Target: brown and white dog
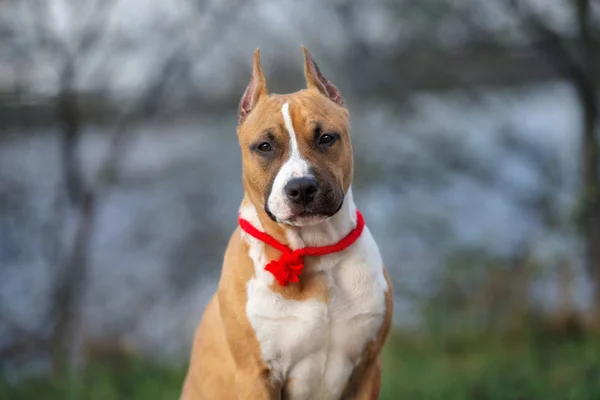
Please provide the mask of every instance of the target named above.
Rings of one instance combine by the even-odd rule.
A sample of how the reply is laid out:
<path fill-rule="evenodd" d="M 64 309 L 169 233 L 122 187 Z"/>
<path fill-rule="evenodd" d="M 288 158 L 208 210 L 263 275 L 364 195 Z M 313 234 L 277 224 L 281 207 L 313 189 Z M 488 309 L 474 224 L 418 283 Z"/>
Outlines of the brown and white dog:
<path fill-rule="evenodd" d="M 282 253 L 239 228 L 233 233 L 225 254 L 222 273 L 217 292 L 208 305 L 196 333 L 188 373 L 183 387 L 182 400 L 275 399 L 378 399 L 380 387 L 380 351 L 390 329 L 392 310 L 392 290 L 378 247 L 366 226 L 357 240 L 345 250 L 328 255 L 304 257 L 304 268 L 298 282 L 281 286 L 264 267 L 268 262 L 279 257 Z M 335 244 L 357 226 L 357 214 L 351 190 L 353 162 L 348 111 L 337 88 L 324 77 L 308 52 L 304 49 L 307 89 L 286 95 L 268 94 L 260 63 L 259 52 L 255 52 L 252 77 L 240 103 L 238 133 L 242 153 L 244 194 L 239 216 L 292 249 Z"/>

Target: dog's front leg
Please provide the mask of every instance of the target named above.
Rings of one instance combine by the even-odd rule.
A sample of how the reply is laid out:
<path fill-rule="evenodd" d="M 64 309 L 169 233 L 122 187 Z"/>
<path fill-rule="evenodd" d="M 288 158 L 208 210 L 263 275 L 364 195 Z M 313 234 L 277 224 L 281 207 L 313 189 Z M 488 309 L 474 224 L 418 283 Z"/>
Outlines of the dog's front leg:
<path fill-rule="evenodd" d="M 231 388 L 237 395 L 237 400 L 280 400 L 281 384 L 270 379 L 270 371 L 262 359 L 260 352 L 260 346 L 253 330 L 250 325 L 245 314 L 245 305 L 244 290 L 223 284 L 218 296 L 220 309 L 220 313 L 225 331 L 226 340 L 231 354 L 235 363 L 235 388 Z"/>
<path fill-rule="evenodd" d="M 346 392 L 346 395 L 342 398 L 345 400 L 377 400 L 379 396 L 381 383 L 381 367 L 379 358 L 372 363 L 364 368 L 363 373 L 358 376 L 353 377 L 356 382 L 351 382 L 350 390 Z"/>
<path fill-rule="evenodd" d="M 393 295 L 388 275 L 386 270 L 384 270 L 384 275 L 390 289 L 385 293 L 386 311 L 385 316 L 377 338 L 365 348 L 363 358 L 354 371 L 342 397 L 345 400 L 377 400 L 379 396 L 381 383 L 381 364 L 380 357 L 382 346 L 390 332 L 393 309 Z"/>
<path fill-rule="evenodd" d="M 252 371 L 239 371 L 236 375 L 237 396 L 238 400 L 281 400 L 281 388 L 279 384 L 271 382 L 268 376 L 268 371 L 261 372 L 256 370 Z"/>

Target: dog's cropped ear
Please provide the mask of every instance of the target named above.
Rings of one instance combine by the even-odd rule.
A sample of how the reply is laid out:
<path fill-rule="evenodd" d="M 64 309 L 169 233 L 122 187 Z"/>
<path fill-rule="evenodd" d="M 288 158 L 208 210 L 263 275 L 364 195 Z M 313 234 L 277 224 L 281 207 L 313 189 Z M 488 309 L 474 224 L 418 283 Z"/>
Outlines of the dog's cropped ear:
<path fill-rule="evenodd" d="M 260 63 L 260 53 L 258 48 L 254 52 L 253 69 L 250 81 L 240 101 L 238 113 L 238 122 L 241 124 L 263 96 L 267 96 L 268 94 L 266 83 Z"/>
<path fill-rule="evenodd" d="M 331 83 L 329 81 L 320 71 L 319 68 L 306 48 L 302 46 L 305 62 L 305 76 L 308 88 L 317 90 L 334 102 L 340 106 L 345 107 L 344 101 L 338 88 Z"/>

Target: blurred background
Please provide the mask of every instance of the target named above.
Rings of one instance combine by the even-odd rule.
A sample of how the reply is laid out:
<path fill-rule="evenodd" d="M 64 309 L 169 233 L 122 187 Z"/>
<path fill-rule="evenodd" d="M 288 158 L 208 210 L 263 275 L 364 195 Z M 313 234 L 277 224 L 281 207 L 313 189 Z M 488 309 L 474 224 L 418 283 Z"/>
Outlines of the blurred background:
<path fill-rule="evenodd" d="M 395 290 L 395 327 L 384 353 L 385 376 L 381 399 L 600 399 L 600 175 L 599 166 L 600 2 L 595 0 L 446 0 L 398 1 L 84 0 L 0 0 L 0 399 L 149 399 L 177 399 L 194 331 L 219 276 L 224 248 L 234 227 L 242 194 L 240 153 L 235 132 L 238 102 L 250 78 L 252 51 L 259 46 L 270 91 L 284 93 L 304 88 L 301 44 L 309 48 L 325 75 L 340 88 L 350 109 L 355 157 L 354 194 L 383 253 Z"/>

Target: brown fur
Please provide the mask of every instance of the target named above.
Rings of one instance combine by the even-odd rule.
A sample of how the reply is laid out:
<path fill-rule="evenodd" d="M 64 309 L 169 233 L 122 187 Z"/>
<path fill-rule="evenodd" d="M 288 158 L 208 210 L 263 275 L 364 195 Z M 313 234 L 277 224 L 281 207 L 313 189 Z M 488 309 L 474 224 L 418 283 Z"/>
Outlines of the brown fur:
<path fill-rule="evenodd" d="M 233 233 L 225 255 L 222 274 L 217 294 L 210 302 L 195 337 L 189 371 L 185 382 L 182 400 L 194 400 L 263 399 L 275 399 L 281 388 L 272 384 L 268 379 L 268 368 L 261 360 L 259 344 L 245 314 L 246 292 L 246 283 L 254 273 L 254 266 L 248 255 L 248 248 L 242 239 L 238 228 Z"/>
<path fill-rule="evenodd" d="M 286 244 L 286 229 L 298 229 L 276 224 L 263 209 L 272 181 L 289 154 L 289 139 L 281 113 L 281 107 L 287 101 L 290 105 L 290 112 L 301 154 L 315 169 L 315 173 L 340 185 L 345 194 L 349 189 L 353 173 L 352 151 L 348 114 L 339 95 L 331 96 L 338 90 L 322 76 L 307 51 L 305 69 L 308 89 L 287 95 L 268 95 L 257 51 L 255 58 L 251 82 L 240 104 L 240 121 L 238 135 L 242 153 L 243 181 L 245 192 L 244 202 L 252 202 L 256 207 L 263 229 L 280 241 Z M 238 228 L 233 233 L 226 251 L 218 291 L 207 307 L 195 336 L 189 369 L 183 388 L 182 400 L 283 399 L 294 381 L 276 382 L 270 379 L 268 367 L 261 359 L 260 346 L 246 315 L 246 284 L 254 273 L 254 266 Z M 386 294 L 386 314 L 376 339 L 366 345 L 360 361 L 343 392 L 343 399 L 376 399 L 379 393 L 380 377 L 379 353 L 390 329 L 393 305 L 391 287 L 386 271 L 385 275 L 389 289 Z M 271 289 L 280 293 L 284 298 L 302 301 L 313 298 L 328 303 L 330 295 L 324 274 L 312 270 L 313 261 L 309 256 L 305 261 L 306 266 L 298 284 L 286 286 L 273 285 Z M 318 125 L 322 132 L 334 132 L 340 135 L 339 143 L 324 152 L 314 147 L 315 130 Z M 251 151 L 253 146 L 270 135 L 277 145 L 275 157 L 267 161 Z M 279 257 L 279 252 L 267 246 L 266 253 L 269 260 Z"/>

